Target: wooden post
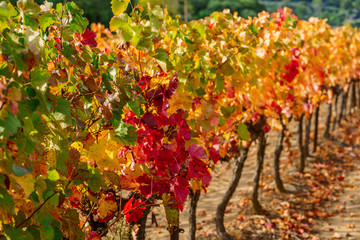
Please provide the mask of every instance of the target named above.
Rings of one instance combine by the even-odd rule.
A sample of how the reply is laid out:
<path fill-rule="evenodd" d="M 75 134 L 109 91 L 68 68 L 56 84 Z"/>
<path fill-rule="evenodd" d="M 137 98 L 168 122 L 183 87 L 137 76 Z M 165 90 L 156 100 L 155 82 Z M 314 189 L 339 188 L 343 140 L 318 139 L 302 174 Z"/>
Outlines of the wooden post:
<path fill-rule="evenodd" d="M 186 0 L 184 0 L 184 21 L 187 22 L 188 22 L 188 1 Z"/>

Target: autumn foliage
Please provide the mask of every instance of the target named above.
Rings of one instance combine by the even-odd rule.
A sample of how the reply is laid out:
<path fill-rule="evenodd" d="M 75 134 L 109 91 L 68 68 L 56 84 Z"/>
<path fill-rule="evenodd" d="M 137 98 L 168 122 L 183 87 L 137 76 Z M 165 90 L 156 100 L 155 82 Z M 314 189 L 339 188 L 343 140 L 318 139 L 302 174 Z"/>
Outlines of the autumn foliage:
<path fill-rule="evenodd" d="M 211 181 L 211 170 L 219 160 L 234 156 L 241 146 L 247 146 L 255 133 L 280 129 L 280 117 L 286 124 L 291 115 L 297 120 L 302 114 L 309 115 L 321 101 L 332 101 L 332 86 L 347 86 L 351 79 L 359 77 L 360 61 L 360 33 L 349 25 L 332 29 L 324 20 L 312 18 L 307 21 L 300 20 L 286 8 L 272 14 L 263 12 L 254 18 L 244 19 L 227 11 L 214 13 L 207 18 L 186 23 L 177 17 L 173 18 L 158 6 L 133 6 L 130 14 L 125 13 L 130 0 L 112 0 L 113 17 L 110 23 L 110 30 L 94 24 L 88 29 L 88 22 L 74 2 L 54 6 L 49 2 L 40 5 L 30 1 L 19 1 L 16 7 L 6 1 L 0 2 L 0 234 L 10 239 L 100 239 L 117 219 L 133 224 L 140 220 L 146 208 L 160 203 L 164 206 L 170 229 L 178 224 L 179 213 L 183 208 L 190 191 L 206 191 Z"/>

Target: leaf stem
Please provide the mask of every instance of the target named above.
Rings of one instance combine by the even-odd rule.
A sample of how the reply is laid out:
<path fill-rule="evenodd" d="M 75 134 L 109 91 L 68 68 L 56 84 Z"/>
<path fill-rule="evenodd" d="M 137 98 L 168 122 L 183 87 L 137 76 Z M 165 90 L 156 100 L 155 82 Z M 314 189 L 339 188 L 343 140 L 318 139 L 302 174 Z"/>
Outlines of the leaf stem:
<path fill-rule="evenodd" d="M 54 196 L 58 193 L 60 193 L 58 189 L 57 191 L 56 191 L 45 199 L 44 202 L 41 203 L 27 218 L 15 226 L 15 228 L 19 228 L 20 227 L 32 218 L 46 203 L 48 201 Z M 77 175 L 76 173 L 66 185 L 64 189 L 66 189 Z"/>

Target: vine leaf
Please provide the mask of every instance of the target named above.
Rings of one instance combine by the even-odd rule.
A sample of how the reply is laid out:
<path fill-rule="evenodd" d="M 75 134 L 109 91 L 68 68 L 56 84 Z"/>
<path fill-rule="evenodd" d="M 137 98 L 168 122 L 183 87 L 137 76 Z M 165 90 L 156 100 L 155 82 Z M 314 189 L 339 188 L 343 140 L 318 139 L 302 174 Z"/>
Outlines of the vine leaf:
<path fill-rule="evenodd" d="M 202 147 L 196 144 L 191 144 L 193 145 L 189 146 L 188 150 L 191 157 L 194 158 L 203 159 L 207 158 L 205 151 Z"/>
<path fill-rule="evenodd" d="M 244 123 L 240 123 L 238 126 L 238 130 L 237 131 L 239 139 L 245 140 L 246 141 L 250 140 L 250 135 L 248 131 L 247 127 Z"/>
<path fill-rule="evenodd" d="M 21 126 L 21 122 L 16 118 L 9 112 L 8 115 L 8 117 L 3 120 L 0 121 L 0 135 L 4 135 L 5 137 L 9 137 L 17 133 L 18 130 Z"/>
<path fill-rule="evenodd" d="M 146 209 L 145 204 L 141 199 L 134 200 L 134 195 L 125 205 L 123 211 L 123 212 L 125 215 L 125 220 L 128 222 L 136 222 L 143 216 L 143 212 L 142 210 Z"/>
<path fill-rule="evenodd" d="M 98 216 L 102 219 L 104 219 L 107 218 L 110 214 L 111 216 L 113 212 L 117 210 L 118 207 L 116 201 L 110 200 L 108 201 L 104 198 L 102 198 L 99 202 L 99 206 L 97 210 Z"/>
<path fill-rule="evenodd" d="M 131 0 L 112 0 L 111 2 L 112 8 L 112 12 L 113 10 L 114 15 L 119 15 L 123 13 L 125 11 L 126 11 L 128 5 L 130 1 Z"/>
<path fill-rule="evenodd" d="M 32 172 L 33 170 L 33 168 L 31 167 L 19 167 L 15 165 L 14 164 L 12 168 L 15 175 L 16 176 L 20 177 L 26 174 L 28 174 Z"/>
<path fill-rule="evenodd" d="M 175 200 L 182 205 L 183 204 L 184 204 L 186 200 L 189 193 L 189 182 L 185 178 L 178 176 L 176 177 L 175 177 L 173 186 L 172 186 L 175 197 Z"/>

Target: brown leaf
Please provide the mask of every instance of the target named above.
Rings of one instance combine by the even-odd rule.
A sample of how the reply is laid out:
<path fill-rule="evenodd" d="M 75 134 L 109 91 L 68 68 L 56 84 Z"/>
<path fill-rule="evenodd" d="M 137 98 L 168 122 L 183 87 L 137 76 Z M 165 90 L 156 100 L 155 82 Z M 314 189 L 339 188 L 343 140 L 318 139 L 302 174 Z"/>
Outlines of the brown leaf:
<path fill-rule="evenodd" d="M 198 212 L 196 215 L 197 217 L 201 217 L 206 215 L 206 211 L 203 210 L 203 211 Z"/>
<path fill-rule="evenodd" d="M 346 227 L 350 229 L 356 228 L 355 227 L 355 225 L 353 224 L 347 224 Z"/>
<path fill-rule="evenodd" d="M 99 85 L 97 84 L 92 76 L 86 76 L 88 77 L 84 77 L 83 80 L 84 85 L 89 89 L 89 91 L 93 93 L 97 91 L 99 87 Z"/>
<path fill-rule="evenodd" d="M 333 239 L 341 239 L 341 234 L 339 233 L 334 233 L 334 235 L 330 238 Z"/>
<path fill-rule="evenodd" d="M 106 122 L 110 121 L 113 117 L 113 115 L 108 105 L 103 105 L 100 107 L 100 111 L 102 116 L 105 121 Z"/>

